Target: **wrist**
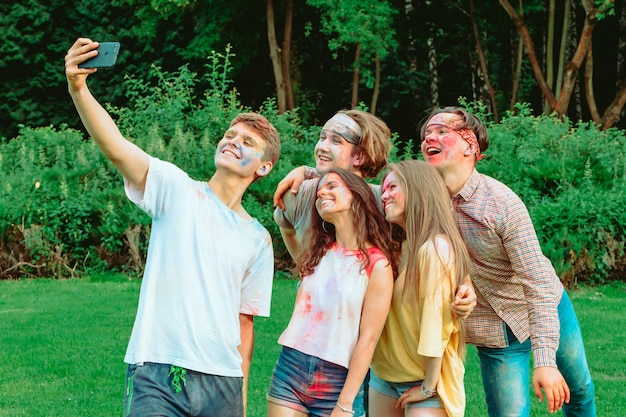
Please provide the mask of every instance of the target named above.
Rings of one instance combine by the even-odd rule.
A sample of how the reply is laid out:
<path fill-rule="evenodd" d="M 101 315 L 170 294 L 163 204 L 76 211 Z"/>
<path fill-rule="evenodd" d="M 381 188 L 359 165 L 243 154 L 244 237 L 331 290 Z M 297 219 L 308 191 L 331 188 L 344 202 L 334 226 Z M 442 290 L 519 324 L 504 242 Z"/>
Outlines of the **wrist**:
<path fill-rule="evenodd" d="M 423 382 L 420 388 L 421 393 L 427 398 L 430 398 L 437 394 L 436 386 L 434 389 L 430 389 L 426 386 L 425 382 Z"/>
<path fill-rule="evenodd" d="M 305 180 L 314 179 L 319 178 L 320 176 L 316 169 L 308 166 L 304 166 L 304 176 Z"/>
<path fill-rule="evenodd" d="M 355 413 L 355 411 L 353 409 L 349 408 L 347 408 L 343 406 L 338 402 L 337 401 L 336 405 L 341 411 L 345 413 L 354 415 Z"/>

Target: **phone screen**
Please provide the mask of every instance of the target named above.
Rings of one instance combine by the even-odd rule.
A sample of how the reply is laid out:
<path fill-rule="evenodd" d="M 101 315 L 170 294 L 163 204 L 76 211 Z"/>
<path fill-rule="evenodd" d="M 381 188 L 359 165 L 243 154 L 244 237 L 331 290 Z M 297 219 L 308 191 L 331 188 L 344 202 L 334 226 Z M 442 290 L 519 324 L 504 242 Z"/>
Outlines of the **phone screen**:
<path fill-rule="evenodd" d="M 93 57 L 78 65 L 80 69 L 81 68 L 109 68 L 114 66 L 116 62 L 119 51 L 120 46 L 120 42 L 101 42 L 97 48 L 98 54 L 97 56 Z"/>

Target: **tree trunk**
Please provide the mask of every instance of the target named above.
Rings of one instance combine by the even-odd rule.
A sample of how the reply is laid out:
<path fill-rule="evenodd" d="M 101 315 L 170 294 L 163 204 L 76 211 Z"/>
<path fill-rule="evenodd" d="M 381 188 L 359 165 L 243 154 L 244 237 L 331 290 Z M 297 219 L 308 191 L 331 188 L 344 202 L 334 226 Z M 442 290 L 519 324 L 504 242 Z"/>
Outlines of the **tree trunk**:
<path fill-rule="evenodd" d="M 434 42 L 432 37 L 427 38 L 428 56 L 428 68 L 429 72 L 431 105 L 434 106 L 439 106 L 438 83 L 438 79 L 437 58 L 436 51 L 433 44 Z"/>
<path fill-rule="evenodd" d="M 433 23 L 427 24 L 428 38 L 427 37 L 428 68 L 430 91 L 431 105 L 435 107 L 439 106 L 438 81 L 438 77 L 437 54 L 434 46 L 433 29 Z M 426 0 L 425 4 L 429 8 L 432 4 L 432 0 Z"/>
<path fill-rule="evenodd" d="M 270 56 L 272 62 L 277 92 L 277 99 L 278 113 L 281 114 L 286 111 L 286 99 L 285 86 L 281 62 L 281 53 L 278 47 L 275 31 L 275 24 L 273 4 L 273 0 L 266 0 L 267 32 L 269 46 Z"/>
<path fill-rule="evenodd" d="M 496 95 L 494 87 L 490 82 L 489 73 L 485 56 L 480 40 L 480 36 L 474 13 L 474 0 L 470 0 L 469 5 L 470 11 L 469 15 L 472 26 L 475 39 L 475 46 L 478 57 L 479 58 L 480 68 L 485 86 L 488 92 L 489 97 L 495 122 L 499 122 L 499 116 L 497 106 Z"/>
<path fill-rule="evenodd" d="M 585 61 L 584 81 L 585 89 L 585 94 L 588 106 L 592 120 L 597 124 L 601 124 L 601 118 L 597 108 L 593 85 L 593 48 L 591 42 L 587 50 L 587 55 Z"/>
<path fill-rule="evenodd" d="M 563 65 L 562 66 L 559 71 L 559 81 L 558 86 L 559 92 L 562 87 L 562 76 L 565 71 L 565 62 L 568 62 L 571 56 L 573 56 L 577 48 L 578 30 L 577 8 L 575 2 L 577 0 L 568 0 L 568 3 L 571 3 L 571 7 L 569 7 L 569 13 L 566 44 L 566 53 Z M 576 83 L 573 95 L 573 111 L 575 120 L 583 120 L 583 103 L 580 83 Z"/>
<path fill-rule="evenodd" d="M 626 103 L 626 74 L 622 80 L 619 87 L 614 99 L 605 111 L 602 118 L 602 129 L 608 129 L 613 126 L 614 123 L 620 119 L 620 115 Z"/>
<path fill-rule="evenodd" d="M 560 47 L 558 57 L 559 55 L 556 81 L 554 90 L 559 92 L 562 87 L 562 79 L 560 75 L 563 73 L 565 64 L 565 58 L 567 50 L 567 43 L 570 24 L 570 19 L 571 7 L 572 0 L 565 0 L 564 5 L 562 26 Z"/>
<path fill-rule="evenodd" d="M 546 49 L 545 60 L 546 82 L 552 91 L 556 91 L 554 87 L 554 48 L 555 4 L 555 0 L 549 0 L 548 25 L 546 43 L 545 45 Z M 544 99 L 544 107 L 543 114 L 549 114 L 551 111 L 550 105 L 546 99 Z"/>
<path fill-rule="evenodd" d="M 377 102 L 379 94 L 380 88 L 380 58 L 378 54 L 376 54 L 375 61 L 375 82 L 374 87 L 370 109 L 370 113 L 374 115 L 376 114 Z"/>
<path fill-rule="evenodd" d="M 620 81 L 622 73 L 626 77 L 626 69 L 625 64 L 626 56 L 626 4 L 622 4 L 621 11 L 619 15 L 618 24 L 618 37 L 616 70 L 617 78 L 616 87 L 620 92 Z M 613 123 L 619 119 L 620 114 L 618 114 L 616 119 L 613 122 Z M 605 112 L 605 118 L 607 115 Z"/>
<path fill-rule="evenodd" d="M 281 64 L 281 68 L 285 84 L 286 106 L 290 111 L 296 107 L 292 83 L 290 64 L 291 62 L 292 25 L 293 21 L 293 0 L 287 0 L 285 6 L 285 15 L 284 32 L 282 45 Z"/>
<path fill-rule="evenodd" d="M 408 67 L 409 73 L 416 76 L 418 67 L 417 56 L 415 45 L 416 42 L 413 27 L 412 29 L 412 25 L 408 32 L 408 40 L 407 55 L 409 64 Z M 411 22 L 410 18 L 414 8 L 411 0 L 405 0 L 405 4 L 404 9 L 405 13 L 405 17 L 407 21 Z M 419 94 L 417 90 L 413 89 L 411 93 L 412 97 L 414 98 L 415 102 L 419 102 Z"/>
<path fill-rule="evenodd" d="M 523 41 L 519 33 L 516 33 L 515 40 L 517 40 L 517 48 L 511 48 L 512 51 L 517 51 L 516 56 L 511 58 L 513 59 L 512 66 L 512 88 L 511 99 L 509 108 L 512 112 L 517 101 L 517 94 L 519 90 L 519 83 L 521 75 L 521 71 L 523 55 Z M 523 14 L 523 7 L 522 0 L 519 0 L 519 4 L 520 14 L 524 15 Z"/>
<path fill-rule="evenodd" d="M 591 44 L 593 29 L 597 21 L 596 14 L 598 10 L 594 8 L 587 13 L 579 40 L 577 48 L 572 58 L 566 68 L 563 81 L 563 86 L 557 103 L 553 108 L 558 114 L 562 114 L 567 110 L 581 64 L 587 54 L 587 50 Z"/>
<path fill-rule="evenodd" d="M 552 109 L 560 115 L 564 114 L 567 110 L 572 93 L 576 84 L 576 79 L 582 62 L 586 55 L 588 46 L 591 42 L 593 29 L 597 21 L 596 16 L 598 12 L 597 8 L 588 9 L 576 50 L 572 58 L 567 65 L 566 70 L 563 76 L 563 86 L 559 95 L 558 101 L 544 78 L 540 68 L 530 35 L 524 22 L 521 18 L 511 6 L 508 0 L 498 0 L 514 22 L 521 34 L 527 49 L 527 53 L 536 79 L 543 94 Z"/>
<path fill-rule="evenodd" d="M 518 30 L 523 40 L 526 47 L 528 57 L 536 80 L 542 93 L 552 108 L 556 108 L 557 101 L 552 91 L 546 82 L 544 77 L 534 49 L 533 43 L 528 30 L 523 20 L 516 12 L 510 4 L 508 0 L 499 0 L 499 2 L 512 19 Z"/>
<path fill-rule="evenodd" d="M 358 88 L 360 76 L 359 67 L 360 63 L 361 45 L 360 43 L 356 45 L 356 47 L 354 62 L 353 74 L 352 91 L 352 95 L 351 102 L 352 108 L 356 108 L 358 104 Z"/>

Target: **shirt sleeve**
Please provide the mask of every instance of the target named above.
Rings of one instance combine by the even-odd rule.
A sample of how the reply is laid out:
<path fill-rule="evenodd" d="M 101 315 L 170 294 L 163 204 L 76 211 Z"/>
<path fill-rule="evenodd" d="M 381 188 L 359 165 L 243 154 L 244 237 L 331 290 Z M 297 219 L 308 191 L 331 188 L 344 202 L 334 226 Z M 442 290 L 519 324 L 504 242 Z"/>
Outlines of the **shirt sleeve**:
<path fill-rule="evenodd" d="M 283 199 L 285 210 L 281 210 L 280 208 L 276 208 L 274 214 L 274 220 L 282 228 L 299 230 L 308 226 L 308 219 L 310 219 L 310 211 L 312 210 L 319 179 L 313 179 L 309 180 L 305 180 L 301 185 L 297 194 L 293 194 L 289 192 L 284 194 Z"/>
<path fill-rule="evenodd" d="M 554 284 L 556 274 L 548 259 L 542 253 L 533 225 L 526 207 L 518 197 L 507 201 L 504 220 L 500 222 L 503 228 L 500 232 L 503 244 L 509 257 L 514 274 L 514 279 L 521 283 L 528 306 L 529 312 L 529 329 L 535 367 L 546 366 L 556 367 L 556 352 L 558 348 L 560 325 L 558 315 L 558 297 Z"/>
<path fill-rule="evenodd" d="M 154 219 L 161 217 L 171 209 L 173 202 L 177 201 L 176 194 L 182 189 L 188 187 L 193 182 L 188 175 L 174 164 L 151 157 L 144 191 L 134 188 L 125 178 L 124 180 L 125 190 L 128 199 L 137 205 L 144 212 Z"/>
<path fill-rule="evenodd" d="M 450 308 L 450 275 L 449 268 L 442 261 L 448 262 L 450 255 L 449 246 L 444 239 L 437 239 L 437 242 L 429 241 L 419 250 L 418 260 L 420 279 L 419 288 L 420 316 L 420 332 L 418 350 L 419 355 L 431 357 L 442 357 L 453 330 L 453 320 Z"/>
<path fill-rule="evenodd" d="M 252 262 L 245 275 L 242 284 L 241 295 L 240 314 L 247 314 L 257 316 L 268 317 L 270 313 L 272 290 L 274 267 L 274 262 L 273 249 L 270 234 L 258 223 L 258 227 L 262 229 L 263 242 L 259 246 L 259 250 L 256 257 Z"/>

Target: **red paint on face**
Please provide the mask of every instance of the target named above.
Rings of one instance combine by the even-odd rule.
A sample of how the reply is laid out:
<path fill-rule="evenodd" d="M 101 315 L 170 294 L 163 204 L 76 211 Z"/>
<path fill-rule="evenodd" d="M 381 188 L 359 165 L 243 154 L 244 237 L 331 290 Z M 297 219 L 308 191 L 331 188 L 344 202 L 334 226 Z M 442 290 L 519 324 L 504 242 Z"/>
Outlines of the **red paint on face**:
<path fill-rule="evenodd" d="M 426 161 L 432 165 L 437 166 L 456 161 L 463 157 L 464 152 L 468 145 L 458 132 L 444 125 L 430 125 L 425 132 L 424 140 L 421 146 L 422 152 Z"/>

